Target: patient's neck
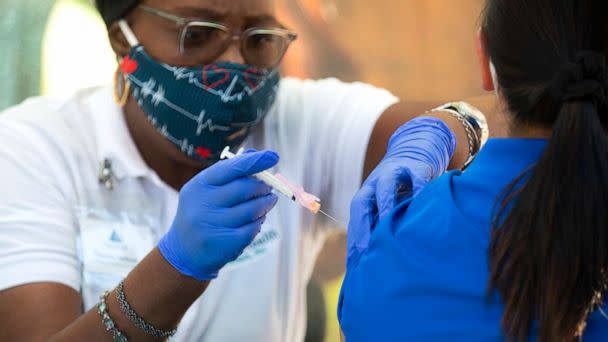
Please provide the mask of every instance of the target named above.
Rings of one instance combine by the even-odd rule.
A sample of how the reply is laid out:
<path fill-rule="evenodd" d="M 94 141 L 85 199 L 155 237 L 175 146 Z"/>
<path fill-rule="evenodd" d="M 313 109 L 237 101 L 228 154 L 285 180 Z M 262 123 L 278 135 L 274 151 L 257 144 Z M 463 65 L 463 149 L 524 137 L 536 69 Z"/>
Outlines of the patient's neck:
<path fill-rule="evenodd" d="M 511 125 L 509 128 L 509 138 L 522 138 L 531 139 L 535 138 L 546 139 L 550 138 L 552 130 L 551 128 L 537 126 L 521 125 Z"/>
<path fill-rule="evenodd" d="M 507 129 L 506 136 L 509 138 L 513 138 L 536 139 L 534 138 L 546 139 L 550 138 L 552 134 L 552 128 L 550 127 L 538 125 L 532 125 L 514 121 L 515 116 L 509 111 L 503 96 L 501 94 L 497 99 L 497 113 L 503 120 L 503 122 Z"/>
<path fill-rule="evenodd" d="M 551 137 L 552 133 L 552 129 L 548 127 L 527 125 L 523 124 L 518 124 L 512 123 L 509 125 L 508 136 L 512 138 L 536 138 L 547 139 Z"/>

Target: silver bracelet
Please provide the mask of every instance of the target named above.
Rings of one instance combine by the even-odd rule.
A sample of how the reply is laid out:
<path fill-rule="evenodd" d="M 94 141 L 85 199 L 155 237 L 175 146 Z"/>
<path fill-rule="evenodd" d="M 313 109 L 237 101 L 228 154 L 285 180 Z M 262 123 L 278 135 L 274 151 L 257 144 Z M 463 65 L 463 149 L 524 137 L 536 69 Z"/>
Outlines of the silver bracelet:
<path fill-rule="evenodd" d="M 484 114 L 476 108 L 465 102 L 451 102 L 431 110 L 432 113 L 447 112 L 461 123 L 466 132 L 469 148 L 469 155 L 462 168 L 463 171 L 470 165 L 489 138 L 489 128 Z"/>
<path fill-rule="evenodd" d="M 107 307 L 106 300 L 111 292 L 107 291 L 100 296 L 100 301 L 97 306 L 99 315 L 101 316 L 104 325 L 107 331 L 111 333 L 114 341 L 119 342 L 128 342 L 128 340 L 124 334 L 120 331 L 119 331 L 114 322 L 107 311 Z"/>
<path fill-rule="evenodd" d="M 132 309 L 130 305 L 126 299 L 124 292 L 124 282 L 121 282 L 116 289 L 116 296 L 121 310 L 134 325 L 143 331 L 147 334 L 157 339 L 166 339 L 172 337 L 178 331 L 175 329 L 168 331 L 161 330 L 146 322 Z"/>

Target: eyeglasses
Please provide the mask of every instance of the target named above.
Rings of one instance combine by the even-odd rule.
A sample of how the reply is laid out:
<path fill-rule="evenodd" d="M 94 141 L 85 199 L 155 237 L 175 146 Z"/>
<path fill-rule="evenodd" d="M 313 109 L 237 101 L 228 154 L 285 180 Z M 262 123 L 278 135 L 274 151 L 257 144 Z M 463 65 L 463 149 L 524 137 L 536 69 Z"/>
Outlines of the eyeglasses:
<path fill-rule="evenodd" d="M 137 6 L 147 13 L 172 21 L 180 28 L 179 37 L 179 44 L 180 54 L 189 61 L 196 61 L 200 63 L 208 63 L 212 62 L 224 53 L 234 41 L 240 41 L 240 50 L 246 64 L 261 68 L 272 68 L 277 66 L 284 56 L 290 44 L 297 39 L 297 33 L 281 28 L 250 28 L 244 31 L 235 32 L 226 26 L 218 23 L 188 19 L 144 5 Z"/>

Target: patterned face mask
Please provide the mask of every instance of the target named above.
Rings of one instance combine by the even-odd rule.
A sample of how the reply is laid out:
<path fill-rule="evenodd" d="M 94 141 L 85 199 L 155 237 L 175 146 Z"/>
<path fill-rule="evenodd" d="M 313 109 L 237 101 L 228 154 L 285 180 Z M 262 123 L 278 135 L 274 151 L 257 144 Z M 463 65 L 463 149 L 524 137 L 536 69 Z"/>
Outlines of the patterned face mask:
<path fill-rule="evenodd" d="M 264 70 L 245 65 L 233 63 L 218 63 L 197 67 L 179 67 L 167 65 L 156 61 L 145 52 L 143 47 L 137 43 L 130 29 L 125 24 L 120 26 L 134 48 L 121 62 L 121 69 L 131 84 L 132 95 L 157 130 L 190 157 L 208 163 L 217 161 L 223 149 L 228 146 L 232 149 L 239 147 L 248 136 L 251 129 L 262 121 L 269 111 L 276 97 L 280 77 L 276 69 Z"/>

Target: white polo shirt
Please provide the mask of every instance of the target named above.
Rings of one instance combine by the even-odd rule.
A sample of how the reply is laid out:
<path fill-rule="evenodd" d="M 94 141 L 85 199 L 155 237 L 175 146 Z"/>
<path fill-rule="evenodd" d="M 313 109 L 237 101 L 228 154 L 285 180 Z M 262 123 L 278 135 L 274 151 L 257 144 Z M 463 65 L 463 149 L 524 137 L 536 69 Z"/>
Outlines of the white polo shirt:
<path fill-rule="evenodd" d="M 111 289 L 152 249 L 171 224 L 177 205 L 178 193 L 164 183 L 144 162 L 131 138 L 120 109 L 114 104 L 110 88 L 84 90 L 66 101 L 38 98 L 31 99 L 0 114 L 0 290 L 34 282 L 56 282 L 72 287 L 83 295 L 86 310 L 93 307 L 102 291 Z M 238 260 L 226 266 L 184 317 L 174 341 L 302 341 L 305 334 L 306 316 L 305 290 L 330 223 L 320 216 L 315 217 L 288 200 L 282 199 L 269 215 L 261 232 Z M 350 200 L 360 185 L 368 140 L 379 115 L 398 100 L 388 92 L 360 83 L 348 84 L 332 79 L 313 81 L 283 79 L 280 85 L 277 101 L 264 123 L 246 142 L 246 147 L 276 150 L 282 158 L 275 170 L 321 198 L 324 210 L 347 223 Z M 100 163 L 105 160 L 111 161 L 114 189 L 110 191 L 99 183 Z"/>

